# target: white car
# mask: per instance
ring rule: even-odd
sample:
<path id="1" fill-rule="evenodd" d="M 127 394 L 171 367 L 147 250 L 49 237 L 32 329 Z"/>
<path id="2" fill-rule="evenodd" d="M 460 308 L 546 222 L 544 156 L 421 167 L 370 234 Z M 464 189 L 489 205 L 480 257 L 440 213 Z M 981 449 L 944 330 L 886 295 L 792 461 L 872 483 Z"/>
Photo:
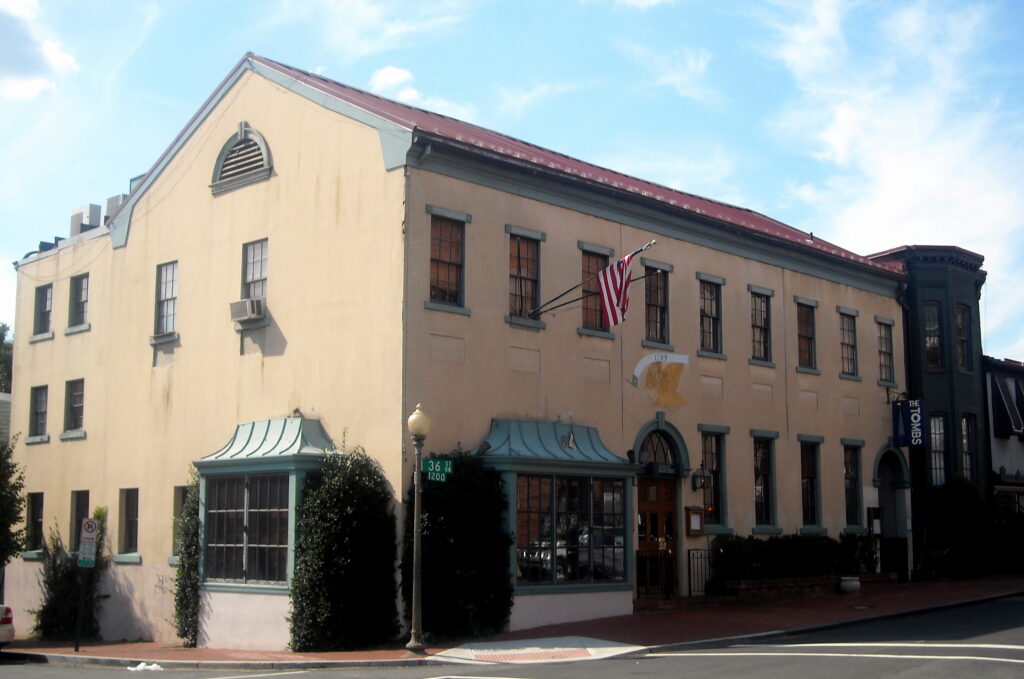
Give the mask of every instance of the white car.
<path id="1" fill-rule="evenodd" d="M 15 630 L 13 622 L 13 609 L 0 603 L 0 647 L 10 644 L 14 640 L 15 634 Z"/>

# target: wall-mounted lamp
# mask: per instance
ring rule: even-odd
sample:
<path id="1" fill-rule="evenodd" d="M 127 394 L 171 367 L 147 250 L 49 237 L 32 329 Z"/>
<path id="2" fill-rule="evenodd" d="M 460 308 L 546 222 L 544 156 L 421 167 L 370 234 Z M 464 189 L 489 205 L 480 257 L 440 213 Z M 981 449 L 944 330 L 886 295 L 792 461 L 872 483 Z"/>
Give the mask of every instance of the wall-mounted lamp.
<path id="1" fill-rule="evenodd" d="M 712 478 L 711 474 L 702 463 L 700 467 L 691 474 L 691 480 L 692 488 L 694 491 L 703 489 L 709 486 Z"/>

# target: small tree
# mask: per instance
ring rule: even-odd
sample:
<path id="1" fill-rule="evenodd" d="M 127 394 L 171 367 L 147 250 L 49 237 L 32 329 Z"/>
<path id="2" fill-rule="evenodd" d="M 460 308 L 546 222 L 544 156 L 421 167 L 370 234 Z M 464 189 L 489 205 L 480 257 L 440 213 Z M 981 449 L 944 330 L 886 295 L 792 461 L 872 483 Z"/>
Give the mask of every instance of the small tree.
<path id="1" fill-rule="evenodd" d="M 198 474 L 193 467 L 190 481 L 180 516 L 175 517 L 176 534 L 175 541 L 178 564 L 175 582 L 175 609 L 174 620 L 177 635 L 182 638 L 184 647 L 194 648 L 197 643 L 200 599 L 199 590 L 199 564 L 200 552 L 199 529 L 199 481 Z"/>
<path id="2" fill-rule="evenodd" d="M 75 634 L 75 623 L 82 586 L 84 590 L 85 603 L 82 624 L 82 638 L 93 639 L 99 636 L 99 604 L 98 589 L 99 583 L 109 564 L 109 558 L 104 553 L 107 519 L 106 507 L 97 507 L 92 516 L 99 524 L 96 546 L 95 567 L 81 569 L 66 548 L 57 529 L 52 529 L 43 547 L 43 568 L 40 580 L 42 595 L 41 607 L 32 611 L 35 617 L 34 634 L 45 640 L 65 641 L 72 640 Z"/>
<path id="3" fill-rule="evenodd" d="M 17 435 L 8 441 L 0 442 L 0 594 L 3 594 L 3 572 L 5 565 L 23 549 L 25 532 L 21 526 L 25 501 L 23 494 L 24 482 L 23 472 L 13 459 L 13 451 L 17 440 Z"/>
<path id="4" fill-rule="evenodd" d="M 484 466 L 479 458 L 461 454 L 458 449 L 451 454 L 442 456 L 454 458 L 454 469 L 445 482 L 424 482 L 422 500 L 422 573 L 423 631 L 439 639 L 493 634 L 503 629 L 510 615 L 513 599 L 510 564 L 511 537 L 504 528 L 503 515 L 507 507 L 500 472 Z M 402 568 L 403 595 L 408 618 L 411 605 L 414 488 L 412 484 L 406 498 L 405 535 Z"/>
<path id="5" fill-rule="evenodd" d="M 291 588 L 291 647 L 297 651 L 354 648 L 381 644 L 393 640 L 397 634 L 396 585 L 395 581 L 396 537 L 395 519 L 391 505 L 392 493 L 379 465 L 358 447 L 354 452 L 325 454 L 321 473 L 308 477 L 298 514 L 295 571 Z"/>
<path id="6" fill-rule="evenodd" d="M 13 346 L 12 337 L 9 336 L 9 326 L 5 323 L 0 323 L 0 392 L 7 393 L 11 393 L 12 380 L 13 358 Z"/>

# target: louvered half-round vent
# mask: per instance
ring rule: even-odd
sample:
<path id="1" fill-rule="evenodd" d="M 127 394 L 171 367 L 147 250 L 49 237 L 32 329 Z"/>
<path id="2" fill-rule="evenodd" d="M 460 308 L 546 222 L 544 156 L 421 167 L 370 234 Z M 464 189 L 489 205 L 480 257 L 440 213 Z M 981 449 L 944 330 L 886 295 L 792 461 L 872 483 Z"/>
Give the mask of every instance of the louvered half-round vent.
<path id="1" fill-rule="evenodd" d="M 229 139 L 223 146 L 214 169 L 211 187 L 214 195 L 229 191 L 248 184 L 264 180 L 271 176 L 272 165 L 269 149 L 263 137 L 244 122 L 239 124 L 238 132 Z"/>

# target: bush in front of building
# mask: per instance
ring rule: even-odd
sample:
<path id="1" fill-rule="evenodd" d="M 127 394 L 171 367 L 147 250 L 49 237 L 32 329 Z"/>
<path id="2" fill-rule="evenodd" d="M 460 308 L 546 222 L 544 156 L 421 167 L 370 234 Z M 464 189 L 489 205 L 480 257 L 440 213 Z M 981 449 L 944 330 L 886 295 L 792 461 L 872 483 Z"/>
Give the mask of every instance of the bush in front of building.
<path id="1" fill-rule="evenodd" d="M 723 593 L 728 591 L 732 582 L 748 580 L 846 575 L 874 572 L 877 564 L 877 556 L 872 537 L 845 535 L 841 541 L 827 536 L 791 534 L 762 539 L 753 536 L 743 537 L 728 535 L 717 536 L 713 542 L 712 578 L 708 585 L 710 593 Z"/>
<path id="2" fill-rule="evenodd" d="M 397 535 L 390 488 L 378 463 L 357 447 L 353 452 L 325 454 L 321 473 L 308 476 L 298 513 L 294 576 L 292 581 L 290 622 L 292 650 L 299 651 L 363 648 L 394 641 L 398 632 L 395 569 Z"/>
<path id="3" fill-rule="evenodd" d="M 191 479 L 180 514 L 175 519 L 175 553 L 178 558 L 178 563 L 175 581 L 175 604 L 174 621 L 176 633 L 182 640 L 185 647 L 193 648 L 197 645 L 200 598 L 200 583 L 199 570 L 200 548 L 199 517 L 199 477 L 193 467 Z"/>
<path id="4" fill-rule="evenodd" d="M 74 639 L 79 600 L 84 587 L 84 602 L 81 633 L 81 639 L 95 639 L 99 637 L 99 615 L 100 603 L 98 593 L 99 583 L 109 564 L 109 559 L 104 550 L 107 524 L 107 508 L 100 507 L 95 509 L 92 516 L 99 524 L 96 546 L 95 566 L 91 568 L 80 568 L 75 554 L 67 550 L 57 528 L 52 529 L 42 547 L 42 570 L 40 581 L 42 600 L 40 607 L 32 611 L 35 621 L 33 632 L 35 636 L 44 640 L 69 641 Z"/>
<path id="5" fill-rule="evenodd" d="M 931 503 L 924 540 L 924 554 L 917 575 L 925 577 L 976 577 L 986 571 L 990 564 L 987 552 L 992 542 L 986 539 L 990 526 L 990 520 L 982 494 L 972 482 L 957 475 L 935 490 Z"/>
<path id="6" fill-rule="evenodd" d="M 507 506 L 501 476 L 498 471 L 484 467 L 481 460 L 457 450 L 450 454 L 434 456 L 453 460 L 453 470 L 444 482 L 423 480 L 422 509 L 422 633 L 431 639 L 482 636 L 500 632 L 507 625 L 513 601 L 510 565 L 510 548 L 513 541 L 502 522 Z M 409 619 L 412 598 L 414 489 L 411 485 L 406 498 L 402 569 L 402 582 L 406 618 Z"/>
<path id="7" fill-rule="evenodd" d="M 25 501 L 23 493 L 24 483 L 23 472 L 13 459 L 13 452 L 17 439 L 17 434 L 8 441 L 0 441 L 0 585 L 2 585 L 4 566 L 22 550 L 25 530 L 20 528 Z M 4 328 L 0 323 L 0 332 Z M 0 586 L 0 594 L 4 590 Z"/>

